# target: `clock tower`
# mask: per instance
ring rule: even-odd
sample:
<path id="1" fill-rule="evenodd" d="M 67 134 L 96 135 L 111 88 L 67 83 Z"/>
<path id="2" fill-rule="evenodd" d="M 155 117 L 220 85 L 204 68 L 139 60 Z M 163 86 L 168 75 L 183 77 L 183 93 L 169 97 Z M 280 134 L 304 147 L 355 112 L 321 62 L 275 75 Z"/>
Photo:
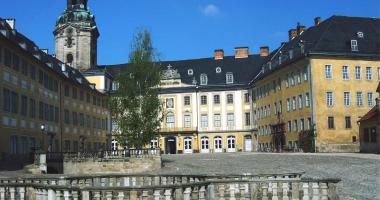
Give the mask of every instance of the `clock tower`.
<path id="1" fill-rule="evenodd" d="M 87 0 L 67 0 L 67 7 L 61 16 L 59 16 L 56 23 L 54 34 L 55 38 L 55 47 L 56 57 L 63 62 L 83 72 L 97 65 L 97 40 L 99 36 L 98 29 L 96 25 L 95 18 L 90 12 L 87 5 Z"/>

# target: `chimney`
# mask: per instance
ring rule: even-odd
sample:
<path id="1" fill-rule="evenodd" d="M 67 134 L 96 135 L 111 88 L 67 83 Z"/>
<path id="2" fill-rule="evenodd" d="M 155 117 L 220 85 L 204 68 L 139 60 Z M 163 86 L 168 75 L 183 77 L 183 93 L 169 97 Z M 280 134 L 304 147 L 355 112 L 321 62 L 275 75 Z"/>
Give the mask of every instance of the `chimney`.
<path id="1" fill-rule="evenodd" d="M 291 29 L 288 31 L 289 37 L 289 41 L 290 41 L 296 37 L 297 37 L 297 30 L 295 29 Z"/>
<path id="2" fill-rule="evenodd" d="M 269 47 L 267 46 L 262 46 L 264 47 L 260 47 L 260 55 L 261 57 L 265 57 L 269 55 Z"/>
<path id="3" fill-rule="evenodd" d="M 214 56 L 215 60 L 222 60 L 224 57 L 224 50 L 222 49 L 216 49 L 214 52 Z"/>
<path id="4" fill-rule="evenodd" d="M 235 50 L 235 58 L 247 58 L 249 54 L 249 48 L 247 47 L 236 47 Z"/>
<path id="5" fill-rule="evenodd" d="M 317 26 L 321 23 L 321 17 L 317 17 L 314 19 L 314 23 L 316 27 Z"/>
<path id="6" fill-rule="evenodd" d="M 302 25 L 301 26 L 299 22 L 297 25 L 297 34 L 298 36 L 301 35 L 306 28 L 306 27 Z"/>
<path id="7" fill-rule="evenodd" d="M 12 30 L 15 30 L 16 28 L 16 19 L 12 18 L 8 18 L 10 19 L 5 19 L 5 20 L 9 26 L 10 26 Z"/>

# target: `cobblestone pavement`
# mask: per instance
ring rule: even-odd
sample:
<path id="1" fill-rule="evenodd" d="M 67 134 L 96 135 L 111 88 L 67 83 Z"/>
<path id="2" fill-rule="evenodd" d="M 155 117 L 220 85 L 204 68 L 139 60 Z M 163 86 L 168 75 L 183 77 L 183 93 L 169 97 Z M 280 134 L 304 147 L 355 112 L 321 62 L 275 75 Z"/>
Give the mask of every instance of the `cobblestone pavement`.
<path id="1" fill-rule="evenodd" d="M 380 200 L 380 156 L 369 154 L 286 154 L 264 153 L 228 153 L 224 154 L 202 154 L 180 155 L 163 155 L 163 161 L 164 167 L 157 173 L 174 174 L 240 174 L 244 173 L 261 174 L 276 173 L 299 172 L 305 172 L 305 177 L 324 178 L 338 178 L 342 179 L 343 185 L 343 194 L 348 200 L 350 196 L 356 199 Z"/>

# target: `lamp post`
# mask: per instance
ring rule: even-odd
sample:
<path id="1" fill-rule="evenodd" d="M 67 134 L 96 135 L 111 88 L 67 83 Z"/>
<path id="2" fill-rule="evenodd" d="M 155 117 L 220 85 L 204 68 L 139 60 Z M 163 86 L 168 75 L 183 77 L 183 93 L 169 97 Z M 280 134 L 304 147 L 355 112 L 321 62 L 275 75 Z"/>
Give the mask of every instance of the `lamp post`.
<path id="1" fill-rule="evenodd" d="M 41 145 L 41 150 L 44 151 L 44 139 L 45 135 L 44 137 L 45 125 L 43 124 L 41 124 L 40 128 L 41 132 L 42 140 L 40 147 Z"/>

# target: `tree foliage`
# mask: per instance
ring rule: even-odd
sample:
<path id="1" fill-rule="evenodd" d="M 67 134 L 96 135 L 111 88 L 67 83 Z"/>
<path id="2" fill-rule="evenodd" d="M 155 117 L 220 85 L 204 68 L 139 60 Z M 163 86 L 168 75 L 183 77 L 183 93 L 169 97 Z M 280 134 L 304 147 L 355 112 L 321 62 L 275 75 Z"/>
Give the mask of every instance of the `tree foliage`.
<path id="1" fill-rule="evenodd" d="M 315 128 L 314 124 L 311 128 L 312 129 L 301 131 L 299 134 L 299 142 L 301 149 L 302 147 L 303 152 L 315 152 L 315 140 L 317 136 L 315 129 Z"/>
<path id="2" fill-rule="evenodd" d="M 118 74 L 116 80 L 119 84 L 119 88 L 112 97 L 110 101 L 110 106 L 114 121 L 117 125 L 114 134 L 119 144 L 124 145 L 128 145 L 128 147 L 141 148 L 150 143 L 151 140 L 157 137 L 158 132 L 161 121 L 160 113 L 162 108 L 159 96 L 159 86 L 161 75 L 161 69 L 157 61 L 157 55 L 152 45 L 151 35 L 148 31 L 144 30 L 136 33 L 132 46 L 132 50 L 129 56 L 129 62 L 127 70 Z"/>

